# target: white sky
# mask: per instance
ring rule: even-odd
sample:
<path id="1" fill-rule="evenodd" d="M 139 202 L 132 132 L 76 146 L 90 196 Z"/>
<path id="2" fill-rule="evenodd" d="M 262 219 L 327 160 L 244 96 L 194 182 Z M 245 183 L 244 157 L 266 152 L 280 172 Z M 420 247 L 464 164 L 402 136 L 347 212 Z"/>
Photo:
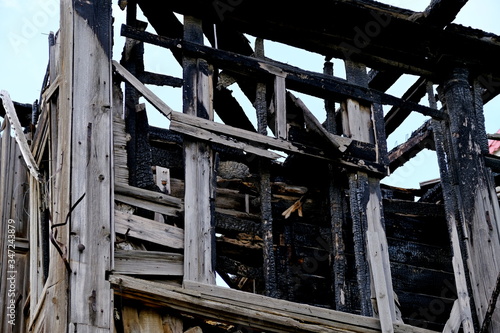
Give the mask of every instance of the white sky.
<path id="1" fill-rule="evenodd" d="M 48 60 L 48 35 L 50 31 L 57 31 L 59 24 L 59 0 L 0 0 L 0 88 L 9 92 L 13 100 L 24 103 L 30 103 L 39 98 L 41 86 Z M 454 22 L 500 35 L 500 0 L 470 0 Z M 402 187 L 418 187 L 419 182 L 439 177 L 434 153 L 427 151 L 408 162 L 406 166 L 401 168 L 385 182 Z M 323 57 L 293 50 L 274 43 L 266 42 L 266 56 L 314 71 L 322 72 Z M 147 70 L 177 76 L 181 75 L 180 69 L 165 50 L 147 45 L 145 57 Z M 389 149 L 403 141 L 424 122 L 426 118 L 417 114 L 413 114 L 388 140 Z M 496 98 L 485 107 L 486 127 L 488 133 L 495 133 L 500 127 L 500 99 Z M 152 87 L 154 91 L 176 110 L 180 110 L 180 89 L 162 88 Z M 381 2 L 418 11 L 424 10 L 432 0 L 385 0 Z M 415 78 L 409 77 L 400 80 L 389 92 L 398 97 L 414 82 Z M 321 120 L 324 111 L 318 102 L 304 97 L 304 101 Z M 165 119 L 151 111 L 150 124 L 157 126 L 165 126 Z M 114 58 L 119 60 L 123 39 L 115 40 Z M 113 0 L 114 15 L 117 22 L 123 21 L 123 13 L 116 6 L 117 1 Z M 251 104 L 242 98 L 241 102 L 247 113 L 252 113 Z M 342 66 L 336 65 L 336 75 L 343 76 Z M 237 87 L 231 86 L 237 96 L 239 95 Z M 115 27 L 115 32 L 119 31 L 119 22 Z"/>

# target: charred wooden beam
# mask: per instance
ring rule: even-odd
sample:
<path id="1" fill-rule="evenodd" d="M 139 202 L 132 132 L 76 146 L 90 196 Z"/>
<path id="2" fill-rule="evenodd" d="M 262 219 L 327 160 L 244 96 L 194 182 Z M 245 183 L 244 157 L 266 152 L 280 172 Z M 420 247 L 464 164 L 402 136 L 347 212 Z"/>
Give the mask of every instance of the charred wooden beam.
<path id="1" fill-rule="evenodd" d="M 253 279 L 264 279 L 263 268 L 261 267 L 252 267 L 245 265 L 241 263 L 236 260 L 230 258 L 223 255 L 217 255 L 217 265 L 216 267 L 218 271 L 222 271 L 226 273 L 236 275 Z"/>
<path id="2" fill-rule="evenodd" d="M 480 83 L 478 78 L 474 78 L 471 83 L 471 87 L 473 99 L 473 107 L 474 105 L 476 124 L 477 128 L 473 133 L 474 139 L 478 144 L 482 153 L 487 155 L 489 152 L 489 144 L 486 133 L 486 121 L 484 113 L 484 106 L 483 93 L 484 89 Z"/>
<path id="3" fill-rule="evenodd" d="M 172 276 L 183 276 L 183 255 L 175 253 L 171 253 L 155 251 L 125 250 L 115 250 L 115 264 L 114 271 L 116 274 L 137 275 L 149 275 Z"/>
<path id="4" fill-rule="evenodd" d="M 339 101 L 349 98 L 354 98 L 365 102 L 385 104 L 408 108 L 420 113 L 441 119 L 444 115 L 437 110 L 408 101 L 358 85 L 350 83 L 342 79 L 326 75 L 303 70 L 292 66 L 274 61 L 253 58 L 211 48 L 206 46 L 194 44 L 187 41 L 158 36 L 123 25 L 122 30 L 122 35 L 156 45 L 169 48 L 180 48 L 199 57 L 205 58 L 215 65 L 236 72 L 267 80 L 274 77 L 275 71 L 282 71 L 286 78 L 286 83 L 289 88 L 321 98 L 333 98 Z"/>
<path id="5" fill-rule="evenodd" d="M 148 135 L 149 126 L 148 119 L 144 103 L 139 105 L 136 105 L 135 110 L 129 110 L 129 117 L 132 112 L 136 114 L 131 118 L 135 118 L 135 132 L 131 133 L 132 138 L 129 142 L 130 146 L 135 143 L 135 161 L 133 161 L 131 167 L 129 164 L 129 179 L 135 179 L 135 183 L 131 183 L 130 185 L 151 190 L 156 190 L 157 187 L 154 181 L 152 170 L 152 157 Z M 134 173 L 134 177 L 130 176 Z"/>
<path id="6" fill-rule="evenodd" d="M 155 185 L 151 168 L 152 159 L 151 152 L 149 148 L 149 141 L 147 137 L 149 128 L 147 115 L 144 104 L 140 105 L 139 100 L 141 94 L 132 83 L 126 81 L 125 88 L 125 119 L 126 131 L 130 135 L 130 139 L 127 143 L 127 166 L 129 170 L 129 185 L 143 188 L 154 189 Z M 140 75 L 144 70 L 143 55 L 144 57 L 144 47 L 143 43 L 128 38 L 123 50 L 121 64 L 133 75 Z M 144 30 L 147 24 L 137 21 L 132 9 L 127 13 L 127 20 Z M 136 8 L 132 4 L 129 8 Z"/>
<path id="7" fill-rule="evenodd" d="M 486 167 L 478 137 L 475 131 L 481 131 L 481 126 L 477 126 L 478 119 L 468 72 L 465 68 L 457 68 L 450 73 L 449 79 L 440 89 L 440 98 L 450 116 L 449 126 L 443 128 L 441 137 L 436 137 L 440 142 L 440 150 L 438 154 L 447 215 L 453 243 L 455 276 L 457 280 L 463 318 L 467 318 L 467 326 L 464 325 L 464 331 L 474 331 L 485 318 L 490 291 L 494 288 L 497 274 L 487 268 L 498 264 L 497 252 L 499 247 L 497 224 L 487 222 L 498 220 L 499 209 L 490 170 Z M 479 249 L 479 243 L 491 241 L 492 247 L 485 251 Z M 498 326 L 498 312 L 494 321 Z M 478 283 L 485 287 L 478 290 Z M 466 296 L 471 295 L 470 301 Z"/>
<path id="8" fill-rule="evenodd" d="M 411 16 L 409 19 L 419 23 L 432 25 L 438 27 L 443 27 L 454 21 L 457 15 L 460 11 L 465 5 L 469 0 L 432 0 L 429 6 L 421 13 L 417 13 Z"/>
<path id="9" fill-rule="evenodd" d="M 391 213 L 396 214 L 400 214 L 404 216 L 427 217 L 445 217 L 444 206 L 441 204 L 427 203 L 402 200 L 390 199 L 386 199 L 383 201 L 384 205 L 384 213 L 387 214 Z"/>
<path id="10" fill-rule="evenodd" d="M 255 235 L 261 235 L 261 224 L 255 221 L 250 220 L 233 216 L 218 212 L 215 213 L 216 219 L 216 225 L 217 231 L 223 234 L 226 232 L 230 232 L 245 233 Z"/>
<path id="11" fill-rule="evenodd" d="M 486 166 L 490 168 L 493 172 L 500 172 L 500 157 L 499 157 L 495 155 L 487 154 L 488 155 L 484 155 L 485 163 Z"/>
<path id="12" fill-rule="evenodd" d="M 272 197 L 270 166 L 270 162 L 264 159 L 259 159 L 258 164 L 259 178 L 258 187 L 260 202 L 261 226 L 263 245 L 263 262 L 262 271 L 264 283 L 264 291 L 267 296 L 276 298 L 280 298 L 279 287 L 279 283 L 277 273 L 276 254 L 274 238 L 274 233 L 272 207 L 271 201 Z M 258 126 L 258 133 L 263 136 L 267 136 L 267 123 L 268 109 L 266 96 L 267 94 L 266 86 L 257 83 L 255 92 L 256 96 L 255 107 L 257 112 Z M 256 44 L 257 57 L 264 57 L 264 47 L 262 39 L 258 39 Z M 279 132 L 278 115 L 276 118 L 275 132 L 277 137 L 280 138 Z M 286 112 L 285 105 L 279 105 L 280 110 L 275 110 L 277 113 L 282 112 Z M 284 85 L 282 99 L 276 103 L 284 103 Z M 285 119 L 281 119 L 286 127 L 286 115 Z M 284 135 L 286 140 L 288 136 L 285 131 Z M 275 100 L 280 96 L 274 96 Z"/>
<path id="13" fill-rule="evenodd" d="M 12 101 L 16 113 L 20 123 L 22 127 L 26 127 L 30 125 L 32 122 L 32 108 L 33 108 L 32 104 L 21 103 L 14 101 Z M 3 103 L 0 102 L 0 117 L 5 118 L 6 116 L 6 110 Z M 1 96 L 0 97 L 0 101 L 2 101 L 3 100 Z"/>
<path id="14" fill-rule="evenodd" d="M 410 114 L 412 110 L 404 107 L 393 107 L 389 111 L 384 118 L 385 122 L 385 128 L 387 137 L 396 130 L 401 124 Z M 403 99 L 417 103 L 425 96 L 427 89 L 427 82 L 424 78 L 419 78 L 402 96 Z"/>
<path id="15" fill-rule="evenodd" d="M 345 252 L 344 228 L 347 212 L 347 203 L 345 202 L 344 189 L 341 183 L 336 176 L 338 170 L 334 164 L 328 164 L 328 176 L 329 180 L 328 187 L 328 199 L 329 207 L 328 211 L 330 220 L 331 239 L 330 246 L 331 255 L 329 265 L 330 263 L 334 297 L 334 308 L 339 311 L 349 311 L 351 306 L 346 300 L 351 292 L 347 288 L 347 262 Z M 325 128 L 330 134 L 338 134 L 338 126 L 336 114 L 335 102 L 330 99 L 325 99 L 325 106 L 326 114 Z M 333 76 L 334 72 L 333 63 L 329 61 L 325 61 L 324 68 L 324 74 Z"/>
<path id="16" fill-rule="evenodd" d="M 476 66 L 480 71 L 490 72 L 492 68 L 497 78 L 500 71 L 494 69 L 496 62 L 500 54 L 500 43 L 495 35 L 480 32 L 450 24 L 444 30 L 433 25 L 420 24 L 411 20 L 415 12 L 368 1 L 339 1 L 326 2 L 316 1 L 306 8 L 289 7 L 285 1 L 278 2 L 275 7 L 262 12 L 260 8 L 267 8 L 264 1 L 244 3 L 225 11 L 223 17 L 224 23 L 236 30 L 322 54 L 364 63 L 371 68 L 381 70 L 390 68 L 413 74 L 430 77 L 444 68 L 438 66 L 453 59 Z M 193 0 L 168 3 L 168 9 L 184 14 L 189 14 L 200 17 L 212 23 L 219 22 L 221 18 L 217 11 L 217 7 L 210 2 L 200 3 Z M 405 30 L 406 38 L 396 45 L 392 42 Z M 451 58 L 444 60 L 440 55 L 449 54 Z M 261 24 L 254 24 L 257 16 Z M 141 6 L 146 5 L 147 1 L 141 0 Z"/>
<path id="17" fill-rule="evenodd" d="M 150 84 L 160 86 L 182 87 L 183 83 L 182 79 L 166 75 L 144 71 L 137 75 L 137 78 L 144 84 Z"/>
<path id="18" fill-rule="evenodd" d="M 444 27 L 452 22 L 463 7 L 469 0 L 462 0 L 458 1 L 452 0 L 432 0 L 431 4 L 427 7 L 425 11 L 421 13 L 415 13 L 408 18 L 410 20 L 420 24 L 432 25 L 439 29 Z M 379 71 L 373 70 L 370 73 L 370 88 L 382 91 L 385 91 L 391 87 L 401 76 L 402 72 L 398 70 Z"/>
<path id="19" fill-rule="evenodd" d="M 432 133 L 431 121 L 427 121 L 420 128 L 413 132 L 409 139 L 405 142 L 399 145 L 393 149 L 389 152 L 389 160 L 390 164 L 389 166 L 391 173 L 395 171 L 398 167 L 402 166 L 412 158 L 420 152 L 425 149 L 433 149 L 434 145 Z"/>
<path id="20" fill-rule="evenodd" d="M 487 134 L 487 139 L 492 140 L 494 140 L 499 141 L 500 139 L 500 134 L 494 133 L 496 134 Z"/>
<path id="21" fill-rule="evenodd" d="M 500 294 L 500 272 L 498 276 L 498 277 L 489 302 L 487 311 L 479 332 L 480 333 L 484 333 L 488 332 L 495 309 L 497 305 L 497 301 Z"/>

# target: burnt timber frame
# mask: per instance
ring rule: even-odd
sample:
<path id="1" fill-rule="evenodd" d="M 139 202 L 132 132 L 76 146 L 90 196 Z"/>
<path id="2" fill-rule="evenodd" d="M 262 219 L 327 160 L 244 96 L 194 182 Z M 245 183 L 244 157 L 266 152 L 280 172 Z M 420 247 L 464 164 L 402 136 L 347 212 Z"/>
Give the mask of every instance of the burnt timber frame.
<path id="1" fill-rule="evenodd" d="M 498 94 L 500 47 L 499 36 L 450 23 L 467 1 L 433 0 L 422 14 L 366 0 L 314 1 L 299 9 L 281 0 L 272 8 L 262 1 L 168 1 L 160 10 L 156 2 L 144 0 L 119 1 L 128 13 L 120 34 L 127 39 L 121 61 L 113 60 L 111 2 L 62 0 L 60 32 L 51 35 L 49 73 L 43 88 L 40 119 L 30 124 L 28 105 L 10 101 L 7 93 L 2 92 L 3 110 L 16 132 L 23 163 L 6 162 L 20 154 L 11 139 L 2 136 L 0 195 L 2 226 L 12 211 L 25 226 L 15 240 L 21 245 L 15 255 L 30 277 L 19 293 L 17 308 L 23 330 L 34 332 L 235 332 L 239 330 L 285 332 L 495 332 L 500 329 L 500 311 L 495 309 L 500 287 L 500 211 L 484 128 L 483 105 Z M 441 177 L 439 184 L 426 193 L 380 186 L 380 181 L 426 147 L 437 151 Z M 449 296 L 437 287 L 430 302 L 446 302 L 440 317 L 406 312 L 419 289 L 408 296 L 404 278 L 414 254 L 400 243 L 405 241 L 432 253 L 413 267 L 423 278 L 442 279 L 457 295 Z M 324 73 L 311 72 L 265 57 L 264 40 L 272 40 L 326 56 Z M 183 79 L 145 71 L 143 60 L 144 42 L 170 50 L 183 69 Z M 431 117 L 409 140 L 388 153 L 386 139 L 412 111 Z M 176 111 L 146 87 L 148 83 L 182 88 L 182 110 Z M 293 91 L 324 99 L 328 119 L 323 125 Z M 251 124 L 245 111 L 227 88 L 234 81 L 256 109 L 257 129 Z M 149 125 L 141 96 L 168 119 L 169 129 L 155 129 Z M 400 99 L 385 92 L 404 73 L 420 77 Z M 11 208 L 21 197 L 7 198 L 20 183 L 29 189 L 29 215 Z M 420 219 L 433 218 L 446 228 L 448 238 L 433 239 Z M 330 59 L 344 60 L 347 79 L 335 77 Z M 215 286 L 216 270 L 234 290 Z M 25 164 L 31 172 L 7 181 L 10 171 L 18 174 Z M 257 36 L 255 50 L 245 42 L 244 33 Z M 2 331 L 17 331 L 4 318 L 0 323 Z M 166 163 L 174 175 L 158 178 Z M 138 21 L 137 10 L 141 9 L 149 22 Z M 19 129 L 32 127 L 29 141 Z M 1 287 L 2 304 L 6 304 L 6 287 Z M 430 107 L 418 103 L 427 94 Z M 393 107 L 384 118 L 382 105 Z M 310 169 L 318 175 L 295 175 Z M 408 38 L 393 42 L 404 30 Z M 434 85 L 443 108 L 438 110 Z M 144 31 L 150 23 L 158 34 Z M 0 253 L 7 257 L 8 247 L 2 245 Z M 431 202 L 415 202 L 416 195 L 426 199 Z M 423 230 L 404 229 L 405 223 Z M 173 13 L 183 15 L 181 24 Z M 216 112 L 224 123 L 214 121 Z M 308 284 L 317 290 L 308 294 Z M 307 264 L 318 265 L 309 272 Z M 124 97 L 119 85 L 125 83 Z M 203 45 L 205 36 L 211 45 Z"/>

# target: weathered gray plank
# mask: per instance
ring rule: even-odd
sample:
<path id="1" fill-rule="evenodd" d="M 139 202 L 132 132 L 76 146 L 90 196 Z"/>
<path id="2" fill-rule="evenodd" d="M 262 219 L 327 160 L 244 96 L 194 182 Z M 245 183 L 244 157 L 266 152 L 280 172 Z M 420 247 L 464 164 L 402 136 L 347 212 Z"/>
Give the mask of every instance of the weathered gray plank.
<path id="1" fill-rule="evenodd" d="M 142 251 L 136 250 L 132 251 L 122 250 L 115 250 L 115 263 L 114 272 L 118 274 L 135 275 L 149 275 L 172 276 L 183 276 L 183 255 L 174 253 L 170 253 L 155 251 Z"/>
<path id="2" fill-rule="evenodd" d="M 106 277 L 111 268 L 111 237 L 112 223 L 114 216 L 112 196 L 112 155 L 113 151 L 112 140 L 112 73 L 111 66 L 112 22 L 110 1 L 90 2 L 78 0 L 67 7 L 64 14 L 70 19 L 65 23 L 74 27 L 73 33 L 61 48 L 71 48 L 73 52 L 61 70 L 71 69 L 72 73 L 60 73 L 62 82 L 71 82 L 71 90 L 63 92 L 64 99 L 71 96 L 71 103 L 68 109 L 60 108 L 64 112 L 71 112 L 71 158 L 64 157 L 66 163 L 71 163 L 71 180 L 69 184 L 71 192 L 71 207 L 84 193 L 85 196 L 71 213 L 69 256 L 72 272 L 70 280 L 69 297 L 69 326 L 82 327 L 82 331 L 95 331 L 108 330 L 112 327 L 113 315 L 112 293 Z"/>
<path id="3" fill-rule="evenodd" d="M 184 247 L 184 233 L 182 229 L 166 224 L 147 219 L 139 216 L 126 213 L 115 210 L 115 231 L 123 235 L 126 234 L 131 237 L 147 241 L 172 248 L 180 249 Z"/>
<path id="4" fill-rule="evenodd" d="M 141 93 L 148 102 L 149 102 L 163 114 L 168 117 L 168 116 L 173 110 L 165 103 L 159 98 L 148 88 L 143 84 L 134 76 L 128 71 L 118 62 L 116 60 L 112 60 L 113 67 L 120 76 L 129 83 Z"/>
<path id="5" fill-rule="evenodd" d="M 147 200 L 132 197 L 120 194 L 115 194 L 115 200 L 121 202 L 134 206 L 142 208 L 170 216 L 177 216 L 181 210 L 178 208 L 174 208 L 170 206 L 163 204 L 157 203 Z"/>
<path id="6" fill-rule="evenodd" d="M 151 301 L 169 308 L 181 310 L 188 313 L 201 316 L 205 318 L 228 321 L 232 323 L 272 332 L 322 332 L 339 333 L 354 332 L 359 333 L 380 332 L 380 325 L 378 319 L 360 316 L 277 299 L 210 285 L 186 283 L 190 289 L 181 288 L 119 275 L 111 275 L 110 280 L 116 293 L 125 298 L 147 301 Z M 395 333 L 434 333 L 432 331 L 401 324 L 396 324 Z"/>
<path id="7" fill-rule="evenodd" d="M 122 195 L 136 198 L 141 199 L 164 205 L 181 210 L 183 207 L 183 200 L 161 192 L 157 192 L 139 188 L 131 186 L 124 184 L 115 184 L 115 192 Z"/>

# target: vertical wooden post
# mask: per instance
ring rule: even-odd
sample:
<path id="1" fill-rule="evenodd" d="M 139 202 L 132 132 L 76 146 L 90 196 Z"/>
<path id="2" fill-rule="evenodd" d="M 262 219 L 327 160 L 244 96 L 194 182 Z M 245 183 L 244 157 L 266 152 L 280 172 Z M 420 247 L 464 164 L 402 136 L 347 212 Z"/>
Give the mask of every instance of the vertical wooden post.
<path id="1" fill-rule="evenodd" d="M 270 169 L 269 161 L 260 158 L 259 163 L 259 176 L 260 174 L 259 186 L 263 247 L 263 269 L 265 288 L 265 295 L 277 298 L 278 294 L 275 257 L 273 230 L 273 222 L 271 200 L 271 185 L 269 167 Z M 267 92 L 265 83 L 257 83 L 255 106 L 257 115 L 258 127 L 258 134 L 267 135 L 267 121 L 268 111 L 266 97 Z M 283 86 L 275 81 L 275 87 L 274 106 L 276 114 L 275 121 L 275 133 L 277 137 L 284 135 L 283 128 L 279 131 L 280 125 L 278 124 L 283 122 L 283 114 L 286 116 L 284 109 L 284 99 L 280 101 L 277 100 L 284 97 L 285 90 Z M 256 40 L 255 51 L 257 57 L 264 57 L 264 41 L 259 38 Z M 275 92 L 278 90 L 283 90 L 283 94 Z M 279 80 L 276 76 L 275 80 Z M 281 113 L 281 117 L 277 115 Z"/>
<path id="2" fill-rule="evenodd" d="M 185 237 L 184 280 L 200 282 L 210 284 L 215 284 L 214 243 L 215 238 L 213 225 L 214 193 L 213 154 L 209 144 L 185 138 L 184 142 L 185 164 Z M 194 115 L 213 120 L 212 97 L 212 72 L 210 66 L 202 59 L 183 57 L 184 76 L 183 95 L 183 113 Z M 201 21 L 193 17 L 184 16 L 184 39 L 191 42 L 203 44 L 203 34 Z"/>
<path id="3" fill-rule="evenodd" d="M 345 247 L 343 229 L 345 219 L 344 210 L 343 190 L 337 177 L 334 176 L 340 173 L 335 165 L 330 163 L 328 167 L 329 169 L 329 180 L 328 195 L 330 210 L 330 215 L 332 238 L 331 247 L 332 257 L 331 262 L 335 309 L 339 311 L 347 311 L 351 309 L 349 301 L 349 294 L 346 283 L 346 271 L 347 263 L 345 255 Z M 327 131 L 333 134 L 337 134 L 335 102 L 332 100 L 325 100 L 326 120 L 326 126 Z M 324 68 L 324 74 L 333 76 L 334 72 L 333 63 L 330 61 L 325 61 Z"/>
<path id="4" fill-rule="evenodd" d="M 482 153 L 484 149 L 484 144 L 481 137 L 486 136 L 483 125 L 477 122 L 483 118 L 478 116 L 478 105 L 474 100 L 469 81 L 469 74 L 467 70 L 459 67 L 453 71 L 448 79 L 440 88 L 441 99 L 449 116 L 449 125 L 445 130 L 445 137 L 444 146 L 446 155 L 438 155 L 441 167 L 441 176 L 448 181 L 442 185 L 445 192 L 445 203 L 448 211 L 456 213 L 448 215 L 450 227 L 456 226 L 456 240 L 461 243 L 461 250 L 465 264 L 457 261 L 458 267 L 464 266 L 464 270 L 468 270 L 469 288 L 472 292 L 478 322 L 475 326 L 481 326 L 486 314 L 489 302 L 494 291 L 498 274 L 500 270 L 500 260 L 497 255 L 500 251 L 500 236 L 499 232 L 500 210 L 491 171 L 486 167 Z M 490 327 L 490 332 L 497 332 L 500 328 L 500 312 L 496 311 L 493 315 Z"/>
<path id="5" fill-rule="evenodd" d="M 113 301 L 111 289 L 105 275 L 111 269 L 110 262 L 112 247 L 110 234 L 113 214 L 112 191 L 112 164 L 111 57 L 111 5 L 110 1 L 92 2 L 78 0 L 73 2 L 63 0 L 61 10 L 61 74 L 60 104 L 58 120 L 58 166 L 62 171 L 56 175 L 55 200 L 53 211 L 53 224 L 66 222 L 66 216 L 70 216 L 68 225 L 60 227 L 61 241 L 67 248 L 70 272 L 66 269 L 57 253 L 51 258 L 59 264 L 50 270 L 58 269 L 58 280 L 52 282 L 57 285 L 53 298 L 59 304 L 46 314 L 57 313 L 58 320 L 68 324 L 50 328 L 50 332 L 109 332 L 113 327 Z M 69 284 L 66 288 L 61 281 L 65 281 L 64 275 L 69 273 Z"/>
<path id="6" fill-rule="evenodd" d="M 445 205 L 445 211 L 450 237 L 453 256 L 452 258 L 458 299 L 457 302 L 457 308 L 460 313 L 460 321 L 463 326 L 464 333 L 474 332 L 473 318 L 471 310 L 468 283 L 466 278 L 467 274 L 461 249 L 461 243 L 458 233 L 457 223 L 458 219 L 457 203 L 453 194 L 453 186 L 446 161 L 447 157 L 445 150 L 449 145 L 449 141 L 445 134 L 445 128 L 446 124 L 437 120 L 432 120 L 432 126 L 436 152 L 438 159 L 441 177 L 441 184 L 444 198 L 446 198 Z M 429 100 L 429 106 L 437 109 L 437 103 L 434 96 L 433 84 L 429 82 L 427 88 L 427 92 Z"/>
<path id="7" fill-rule="evenodd" d="M 382 201 L 379 180 L 370 176 L 363 172 L 359 172 L 349 175 L 351 214 L 353 222 L 357 276 L 361 301 L 361 310 L 363 315 L 369 315 L 373 312 L 380 317 L 382 332 L 393 332 L 393 322 L 397 320 L 395 308 L 387 241 L 385 234 L 383 218 Z M 344 132 L 353 138 L 361 141 L 376 144 L 379 154 L 379 162 L 386 162 L 385 136 L 383 135 L 381 111 L 377 105 L 363 105 L 354 100 L 347 100 L 344 106 L 343 115 L 343 126 Z M 364 86 L 368 85 L 366 66 L 346 61 L 346 71 L 348 81 Z M 373 308 L 369 300 L 373 299 Z"/>

